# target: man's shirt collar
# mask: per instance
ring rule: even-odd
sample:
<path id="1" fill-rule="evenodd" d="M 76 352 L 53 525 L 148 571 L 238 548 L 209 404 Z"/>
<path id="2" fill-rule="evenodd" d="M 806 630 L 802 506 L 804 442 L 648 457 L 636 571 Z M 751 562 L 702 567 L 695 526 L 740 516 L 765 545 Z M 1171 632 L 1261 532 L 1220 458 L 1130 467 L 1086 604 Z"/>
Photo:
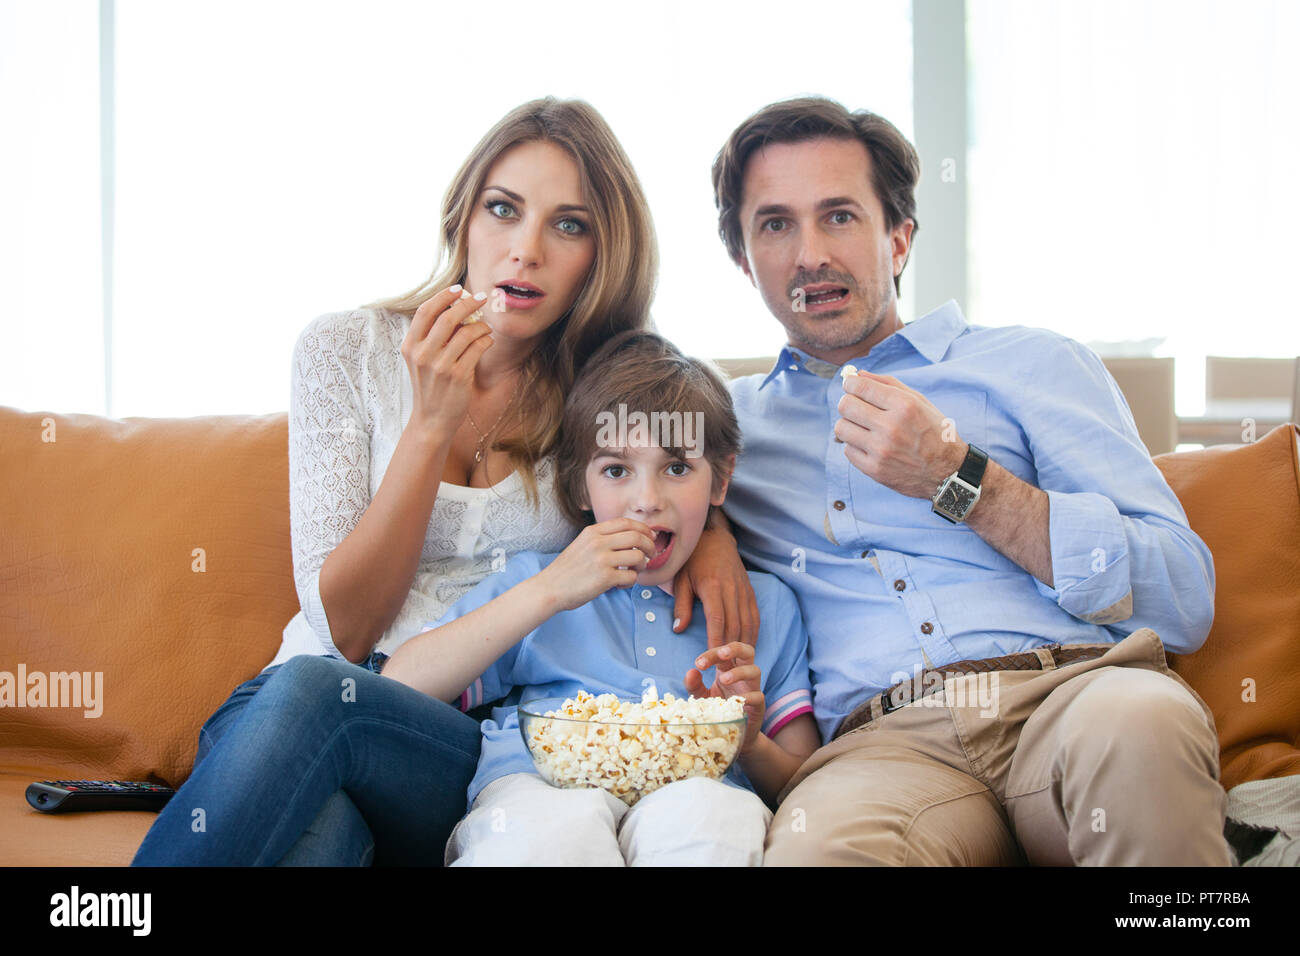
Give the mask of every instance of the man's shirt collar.
<path id="1" fill-rule="evenodd" d="M 955 300 L 950 300 L 939 307 L 908 324 L 873 347 L 872 353 L 885 349 L 896 339 L 906 342 L 932 364 L 942 360 L 953 341 L 969 327 Z M 824 379 L 829 379 L 838 373 L 840 366 L 817 358 L 787 344 L 781 350 L 774 366 L 759 386 L 759 391 L 780 373 L 804 369 Z"/>

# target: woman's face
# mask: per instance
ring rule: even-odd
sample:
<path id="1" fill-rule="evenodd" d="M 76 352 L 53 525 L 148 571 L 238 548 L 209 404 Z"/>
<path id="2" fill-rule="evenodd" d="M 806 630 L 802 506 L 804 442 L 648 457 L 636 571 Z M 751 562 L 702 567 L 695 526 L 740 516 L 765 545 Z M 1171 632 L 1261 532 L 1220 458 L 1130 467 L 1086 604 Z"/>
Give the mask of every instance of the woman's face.
<path id="1" fill-rule="evenodd" d="M 517 145 L 503 153 L 491 167 L 468 223 L 468 273 L 465 287 L 472 293 L 485 292 L 489 295 L 483 309 L 484 318 L 498 337 L 528 339 L 540 335 L 569 310 L 583 288 L 596 256 L 591 214 L 584 202 L 577 163 L 566 150 L 550 142 L 535 141 Z"/>

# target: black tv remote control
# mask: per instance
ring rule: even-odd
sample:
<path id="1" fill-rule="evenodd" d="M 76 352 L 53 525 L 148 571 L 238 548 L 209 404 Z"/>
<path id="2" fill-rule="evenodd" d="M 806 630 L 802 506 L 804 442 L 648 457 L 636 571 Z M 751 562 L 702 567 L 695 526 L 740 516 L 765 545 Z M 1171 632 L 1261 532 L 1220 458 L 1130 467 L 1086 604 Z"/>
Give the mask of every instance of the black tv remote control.
<path id="1" fill-rule="evenodd" d="M 58 780 L 31 783 L 26 790 L 26 797 L 31 807 L 43 812 L 62 812 L 108 810 L 132 810 L 159 811 L 174 795 L 176 790 L 161 784 L 136 781 L 111 781 Z"/>

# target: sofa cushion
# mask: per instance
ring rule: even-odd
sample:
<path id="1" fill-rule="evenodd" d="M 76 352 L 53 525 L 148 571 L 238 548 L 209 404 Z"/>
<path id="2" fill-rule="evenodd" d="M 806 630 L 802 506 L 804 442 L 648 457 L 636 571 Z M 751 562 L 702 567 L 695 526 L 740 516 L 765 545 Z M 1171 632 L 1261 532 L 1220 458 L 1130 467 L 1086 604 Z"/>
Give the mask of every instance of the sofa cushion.
<path id="1" fill-rule="evenodd" d="M 1221 745 L 1221 781 L 1227 790 L 1247 781 L 1300 773 L 1300 462 L 1297 458 L 1297 426 L 1289 424 L 1276 427 L 1255 443 L 1158 456 L 1154 460 L 1185 508 L 1191 528 L 1204 540 L 1214 556 L 1216 579 L 1215 616 L 1212 631 L 1200 651 L 1190 655 L 1170 655 L 1171 666 L 1201 695 L 1214 712 Z"/>
<path id="2" fill-rule="evenodd" d="M 21 773 L 0 772 L 0 865 L 9 866 L 128 866 L 157 815 L 148 811 L 92 812 L 49 814 L 36 811 L 28 805 L 25 796 L 26 786 L 35 779 L 49 779 L 60 775 L 37 769 Z"/>
<path id="3" fill-rule="evenodd" d="M 38 673 L 48 685 L 45 706 L 0 708 L 0 769 L 71 778 L 161 779 L 177 787 L 189 774 L 201 724 L 235 687 L 268 663 L 278 647 L 284 626 L 299 609 L 293 580 L 288 503 L 287 415 L 112 420 L 94 416 L 26 412 L 0 407 L 0 629 L 0 695 L 7 674 L 11 694 L 20 670 L 27 674 L 29 703 Z M 52 707 L 50 674 L 80 672 L 89 689 L 102 680 L 101 703 Z M 76 688 L 65 678 L 63 695 Z"/>

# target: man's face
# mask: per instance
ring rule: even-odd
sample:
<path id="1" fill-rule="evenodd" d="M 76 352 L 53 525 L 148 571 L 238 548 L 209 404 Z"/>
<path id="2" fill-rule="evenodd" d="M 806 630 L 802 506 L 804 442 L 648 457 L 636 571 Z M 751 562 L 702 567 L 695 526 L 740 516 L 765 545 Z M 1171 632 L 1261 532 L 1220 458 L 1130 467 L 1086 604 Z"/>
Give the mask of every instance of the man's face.
<path id="1" fill-rule="evenodd" d="M 740 267 L 760 292 L 769 310 L 786 327 L 790 344 L 837 365 L 861 354 L 899 328 L 893 280 L 905 263 L 913 225 L 909 220 L 888 231 L 882 207 L 872 185 L 871 158 L 865 146 L 856 140 L 822 138 L 794 144 L 771 144 L 755 152 L 748 161 L 743 180 L 740 219 L 745 251 Z"/>

